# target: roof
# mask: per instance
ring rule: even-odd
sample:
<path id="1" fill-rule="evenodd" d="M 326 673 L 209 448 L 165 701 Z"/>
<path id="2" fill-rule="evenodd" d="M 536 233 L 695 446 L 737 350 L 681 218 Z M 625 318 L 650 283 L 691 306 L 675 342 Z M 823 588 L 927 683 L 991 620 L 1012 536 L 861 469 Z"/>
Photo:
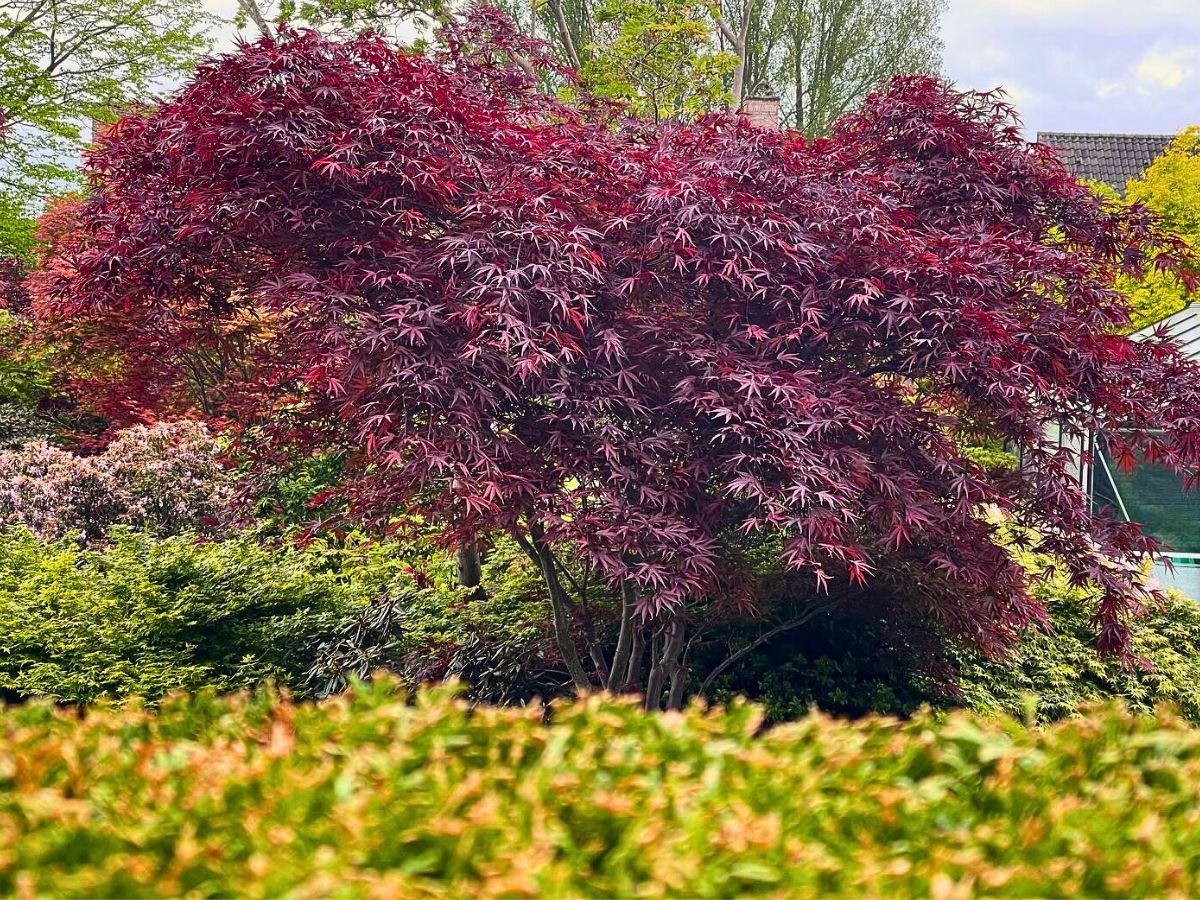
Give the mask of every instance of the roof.
<path id="1" fill-rule="evenodd" d="M 1167 335 L 1177 343 L 1185 356 L 1195 361 L 1200 361 L 1200 302 L 1195 302 L 1183 309 L 1158 321 L 1133 332 L 1130 336 L 1134 341 L 1149 338 L 1161 329 L 1165 329 Z"/>
<path id="2" fill-rule="evenodd" d="M 1037 141 L 1057 149 L 1067 169 L 1077 176 L 1105 183 L 1123 193 L 1127 182 L 1140 177 L 1154 160 L 1163 153 L 1174 139 L 1173 134 L 1110 134 L 1038 132 Z"/>

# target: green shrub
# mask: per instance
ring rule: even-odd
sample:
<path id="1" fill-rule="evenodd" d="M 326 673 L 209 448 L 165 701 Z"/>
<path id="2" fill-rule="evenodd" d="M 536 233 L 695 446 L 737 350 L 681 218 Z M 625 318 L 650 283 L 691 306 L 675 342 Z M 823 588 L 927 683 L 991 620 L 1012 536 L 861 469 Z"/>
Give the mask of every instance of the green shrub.
<path id="1" fill-rule="evenodd" d="M 176 697 L 157 711 L 93 709 L 82 716 L 38 704 L 0 711 L 0 894 L 67 896 L 641 896 L 990 895 L 1185 896 L 1200 889 L 1200 821 L 1194 805 L 1200 786 L 1200 732 L 1172 718 L 1133 717 L 1111 708 L 1035 730 L 962 712 L 940 719 L 838 721 L 816 716 L 758 734 L 761 710 L 743 703 L 714 713 L 645 714 L 632 702 L 598 698 L 556 707 L 548 725 L 538 709 L 469 708 L 442 689 L 421 691 L 411 700 L 380 683 L 351 697 L 310 706 L 257 697 Z"/>
<path id="2" fill-rule="evenodd" d="M 1187 718 L 1200 723 L 1200 604 L 1179 594 L 1171 594 L 1164 605 L 1150 609 L 1133 627 L 1132 649 L 1134 661 L 1098 654 L 1095 649 L 1094 603 L 1085 593 L 1056 579 L 1037 589 L 1043 593 L 1050 619 L 1050 631 L 1030 630 L 1007 659 L 991 660 L 973 652 L 961 651 L 958 655 L 963 703 L 977 711 L 1031 717 L 1047 722 L 1073 714 L 1082 704 L 1119 697 L 1134 711 L 1148 713 L 1166 701 L 1176 706 Z"/>
<path id="3" fill-rule="evenodd" d="M 1033 587 L 1048 611 L 1048 628 L 1029 628 L 1007 656 L 995 660 L 926 631 L 876 627 L 870 618 L 835 615 L 817 619 L 758 648 L 717 682 L 712 696 L 721 700 L 741 694 L 764 704 L 771 722 L 797 718 L 813 706 L 838 715 L 861 715 L 868 712 L 908 715 L 924 703 L 935 707 L 964 706 L 983 714 L 1000 714 L 1042 722 L 1058 720 L 1093 702 L 1119 699 L 1135 712 L 1152 713 L 1159 704 L 1171 703 L 1189 720 L 1200 722 L 1200 603 L 1175 593 L 1132 625 L 1132 660 L 1102 655 L 1096 652 L 1095 599 L 1085 590 L 1070 586 L 1065 576 L 1055 576 Z M 1026 563 L 1034 572 L 1045 568 L 1046 559 L 1029 553 Z"/>
<path id="4" fill-rule="evenodd" d="M 338 549 L 317 543 L 304 550 L 265 546 L 243 537 L 200 544 L 190 536 L 158 540 L 137 531 L 114 529 L 110 547 L 85 551 L 68 540 L 44 544 L 24 530 L 0 531 L 0 690 L 11 699 L 41 694 L 71 703 L 134 694 L 153 699 L 172 689 L 194 689 L 208 685 L 224 690 L 255 684 L 265 678 L 297 682 L 308 663 L 307 649 L 318 636 L 328 634 L 334 623 L 389 588 L 403 565 L 388 549 L 351 543 Z"/>
<path id="5" fill-rule="evenodd" d="M 313 661 L 305 677 L 304 690 L 320 698 L 344 690 L 352 677 L 363 678 L 380 668 L 394 672 L 410 683 L 454 677 L 468 684 L 467 694 L 475 701 L 495 704 L 524 703 L 538 696 L 545 698 L 560 694 L 568 681 L 548 626 L 549 607 L 539 575 L 511 540 L 499 536 L 485 554 L 481 573 L 486 594 L 481 598 L 455 584 L 452 556 L 427 546 L 408 547 L 412 582 L 422 587 L 402 590 L 349 614 L 312 650 Z"/>
<path id="6" fill-rule="evenodd" d="M 923 705 L 946 705 L 950 700 L 953 672 L 941 657 L 941 639 L 931 634 L 914 634 L 911 630 L 882 625 L 877 618 L 869 615 L 832 614 L 817 618 L 762 645 L 713 683 L 710 698 L 721 703 L 742 695 L 763 705 L 770 723 L 802 717 L 813 707 L 834 715 L 862 716 L 869 713 L 909 715 Z M 735 645 L 748 643 L 756 631 L 729 627 L 726 634 L 740 640 Z M 702 673 L 713 651 L 694 654 Z M 723 641 L 716 648 L 725 653 Z"/>

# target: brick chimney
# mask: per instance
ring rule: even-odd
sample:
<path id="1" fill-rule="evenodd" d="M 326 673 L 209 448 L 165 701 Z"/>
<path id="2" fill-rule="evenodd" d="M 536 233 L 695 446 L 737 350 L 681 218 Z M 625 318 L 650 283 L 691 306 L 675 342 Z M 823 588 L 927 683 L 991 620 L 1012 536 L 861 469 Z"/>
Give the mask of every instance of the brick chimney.
<path id="1" fill-rule="evenodd" d="M 91 142 L 94 143 L 98 142 L 113 125 L 113 121 L 108 119 L 102 119 L 92 115 L 90 124 Z"/>
<path id="2" fill-rule="evenodd" d="M 778 97 L 751 96 L 745 99 L 742 110 L 753 126 L 766 129 L 777 129 L 779 125 L 779 110 L 780 102 Z"/>

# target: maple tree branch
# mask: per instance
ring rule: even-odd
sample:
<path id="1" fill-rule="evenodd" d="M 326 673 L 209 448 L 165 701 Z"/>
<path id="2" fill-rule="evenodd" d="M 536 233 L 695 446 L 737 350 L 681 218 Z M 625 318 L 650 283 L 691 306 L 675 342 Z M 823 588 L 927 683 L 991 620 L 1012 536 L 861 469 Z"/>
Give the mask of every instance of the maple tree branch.
<path id="1" fill-rule="evenodd" d="M 701 684 L 698 693 L 703 696 L 713 681 L 735 663 L 777 635 L 800 626 L 835 606 L 839 598 L 828 598 L 824 601 L 813 605 L 797 616 L 780 624 L 764 633 L 749 644 L 727 657 L 711 671 Z"/>

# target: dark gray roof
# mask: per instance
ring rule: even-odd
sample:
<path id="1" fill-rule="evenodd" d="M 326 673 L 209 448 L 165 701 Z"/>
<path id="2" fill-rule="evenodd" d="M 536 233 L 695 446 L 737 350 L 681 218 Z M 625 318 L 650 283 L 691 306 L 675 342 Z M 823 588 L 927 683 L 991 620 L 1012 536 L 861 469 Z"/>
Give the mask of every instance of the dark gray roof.
<path id="1" fill-rule="evenodd" d="M 1185 355 L 1194 360 L 1200 361 L 1200 302 L 1190 304 L 1184 309 L 1133 332 L 1130 336 L 1135 341 L 1142 340 L 1152 336 L 1162 330 L 1179 345 Z"/>
<path id="2" fill-rule="evenodd" d="M 1037 141 L 1057 149 L 1067 168 L 1076 176 L 1106 183 L 1123 193 L 1127 182 L 1141 176 L 1152 162 L 1165 151 L 1175 136 L 1168 134 L 1107 134 L 1038 132 Z"/>

